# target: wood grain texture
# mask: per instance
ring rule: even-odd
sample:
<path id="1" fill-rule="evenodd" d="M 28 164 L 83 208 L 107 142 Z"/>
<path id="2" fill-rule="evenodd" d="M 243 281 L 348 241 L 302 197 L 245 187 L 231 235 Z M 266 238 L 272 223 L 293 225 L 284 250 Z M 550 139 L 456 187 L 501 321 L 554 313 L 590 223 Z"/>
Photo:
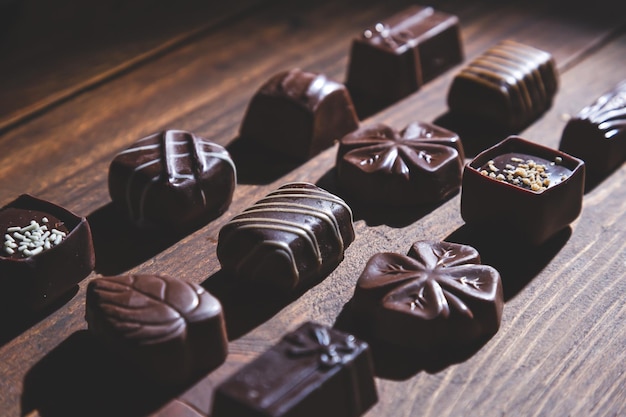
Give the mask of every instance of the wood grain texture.
<path id="1" fill-rule="evenodd" d="M 218 232 L 224 223 L 270 191 L 289 181 L 309 181 L 335 193 L 334 164 L 336 145 L 302 165 L 277 164 L 270 155 L 242 146 L 236 135 L 249 98 L 264 81 L 279 71 L 293 67 L 322 72 L 341 82 L 345 75 L 350 39 L 378 19 L 393 14 L 412 2 L 401 0 L 383 2 L 356 1 L 301 3 L 274 0 L 167 50 L 56 105 L 0 134 L 0 206 L 27 191 L 88 217 L 94 233 L 98 268 L 76 291 L 41 317 L 24 319 L 4 315 L 0 321 L 0 409 L 5 416 L 144 416 L 175 398 L 204 414 L 210 411 L 212 392 L 216 385 L 278 341 L 282 335 L 308 319 L 343 328 L 351 325 L 347 306 L 361 270 L 371 255 L 381 251 L 406 252 L 417 239 L 447 239 L 476 246 L 485 263 L 499 268 L 507 297 L 500 331 L 476 351 L 429 358 L 403 358 L 403 362 L 390 360 L 383 350 L 375 350 L 379 401 L 366 416 L 556 416 L 617 416 L 626 414 L 626 312 L 623 301 L 626 285 L 626 169 L 622 167 L 586 193 L 581 217 L 543 248 L 512 254 L 466 229 L 460 216 L 458 195 L 435 207 L 393 212 L 354 206 L 356 238 L 340 264 L 324 281 L 291 300 L 249 297 L 236 291 L 221 271 L 215 254 Z M 183 392 L 148 392 L 88 336 L 84 319 L 85 286 L 94 276 L 125 272 L 170 274 L 202 285 L 223 301 L 231 348 L 226 363 Z M 553 53 L 562 76 L 553 107 L 520 135 L 548 146 L 557 147 L 566 119 L 624 78 L 626 39 L 623 16 L 610 1 L 566 7 L 567 1 L 510 2 L 453 0 L 434 2 L 435 6 L 460 18 L 467 61 L 502 39 L 513 39 Z M 115 154 L 141 137 L 166 128 L 186 129 L 230 148 L 242 173 L 229 211 L 206 226 L 182 238 L 137 236 L 122 227 L 110 204 L 106 182 L 108 165 Z M 456 66 L 402 101 L 363 122 L 379 121 L 400 129 L 413 120 L 446 121 L 445 97 Z M 41 97 L 51 94 L 46 88 L 27 83 Z M 47 69 L 55 74 L 60 68 L 51 63 Z M 129 60 L 138 53 L 135 49 L 124 58 Z M 168 43 L 166 36 L 152 46 Z M 85 68 L 77 74 L 95 75 Z M 475 138 L 462 135 L 464 143 Z M 19 111 L 18 103 L 8 111 Z"/>

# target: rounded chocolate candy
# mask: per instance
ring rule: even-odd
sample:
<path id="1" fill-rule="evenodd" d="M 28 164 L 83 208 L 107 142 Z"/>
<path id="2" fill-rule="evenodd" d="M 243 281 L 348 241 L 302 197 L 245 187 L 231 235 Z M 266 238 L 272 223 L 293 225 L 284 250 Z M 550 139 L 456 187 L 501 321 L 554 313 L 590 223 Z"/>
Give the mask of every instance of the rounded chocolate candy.
<path id="1" fill-rule="evenodd" d="M 203 224 L 221 215 L 230 205 L 236 184 L 236 168 L 227 150 L 221 146 L 189 132 L 178 130 L 168 130 L 140 139 L 125 150 L 116 155 L 110 165 L 108 183 L 111 198 L 121 211 L 125 212 L 130 220 L 140 227 L 154 228 L 159 227 L 176 232 L 183 232 Z"/>
<path id="2" fill-rule="evenodd" d="M 361 128 L 343 137 L 340 142 L 336 161 L 338 181 L 343 193 L 359 201 L 374 204 L 402 206 L 437 203 L 443 200 L 459 190 L 464 160 L 464 151 L 458 135 L 438 126 L 422 122 L 413 122 L 400 132 L 383 124 L 376 124 Z"/>
<path id="3" fill-rule="evenodd" d="M 123 275 L 93 279 L 88 285 L 86 299 L 86 317 L 89 331 L 99 340 L 152 380 L 165 385 L 184 384 L 208 372 L 224 362 L 228 348 L 224 318 L 220 302 L 200 286 L 172 277 L 156 275 Z"/>

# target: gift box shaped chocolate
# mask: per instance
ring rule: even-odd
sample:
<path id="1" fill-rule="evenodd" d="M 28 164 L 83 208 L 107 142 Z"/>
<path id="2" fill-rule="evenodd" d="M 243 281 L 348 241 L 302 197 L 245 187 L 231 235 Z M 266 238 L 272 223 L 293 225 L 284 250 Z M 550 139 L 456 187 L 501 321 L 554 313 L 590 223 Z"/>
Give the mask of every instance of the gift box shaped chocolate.
<path id="1" fill-rule="evenodd" d="M 600 179 L 604 177 L 621 165 L 626 159 L 626 80 L 623 80 L 597 99 L 595 102 L 584 108 L 575 116 L 569 120 L 563 131 L 559 149 L 565 152 L 584 160 L 586 166 L 587 178 Z"/>
<path id="2" fill-rule="evenodd" d="M 461 193 L 461 215 L 467 224 L 479 228 L 483 234 L 488 234 L 501 239 L 505 237 L 513 244 L 519 243 L 540 245 L 575 220 L 581 212 L 585 180 L 585 166 L 583 161 L 568 154 L 524 139 L 518 136 L 511 136 L 478 155 L 464 168 Z"/>
<path id="3" fill-rule="evenodd" d="M 90 226 L 85 217 L 80 217 L 64 208 L 52 203 L 27 194 L 23 194 L 0 210 L 0 228 L 5 241 L 0 251 L 0 303 L 4 306 L 13 306 L 21 310 L 34 312 L 45 308 L 71 289 L 92 272 L 95 266 L 95 256 Z"/>
<path id="4" fill-rule="evenodd" d="M 368 344 L 349 334 L 308 321 L 285 336 L 274 346 L 226 380 L 216 389 L 212 417 L 320 417 L 353 417 L 363 415 L 378 400 L 373 373 L 372 361 Z"/>

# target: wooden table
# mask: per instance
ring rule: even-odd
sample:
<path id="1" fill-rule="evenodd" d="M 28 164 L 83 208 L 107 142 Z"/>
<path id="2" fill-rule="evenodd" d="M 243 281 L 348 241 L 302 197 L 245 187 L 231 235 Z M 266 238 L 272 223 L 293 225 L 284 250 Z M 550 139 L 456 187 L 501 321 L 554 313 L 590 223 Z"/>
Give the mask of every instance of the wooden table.
<path id="1" fill-rule="evenodd" d="M 418 239 L 452 239 L 473 244 L 462 225 L 459 194 L 430 210 L 376 213 L 355 209 L 356 240 L 346 251 L 345 260 L 322 282 L 290 302 L 251 299 L 228 292 L 214 251 L 221 225 L 265 194 L 288 181 L 309 181 L 335 192 L 334 169 L 335 145 L 304 164 L 269 166 L 236 142 L 239 126 L 249 98 L 264 81 L 280 70 L 298 67 L 344 81 L 351 39 L 365 27 L 412 4 L 403 0 L 374 1 L 368 0 L 305 2 L 247 0 L 226 2 L 152 2 L 145 0 L 91 4 L 72 0 L 49 2 L 35 0 L 14 2 L 0 7 L 0 207 L 25 192 L 52 201 L 90 219 L 97 255 L 97 269 L 53 309 L 32 319 L 6 314 L 0 318 L 0 415 L 5 416 L 144 416 L 172 400 L 208 413 L 214 386 L 278 341 L 283 334 L 308 320 L 341 327 L 359 273 L 370 256 L 381 251 L 405 252 Z M 379 401 L 366 416 L 626 416 L 626 166 L 622 167 L 585 193 L 582 214 L 558 240 L 539 250 L 512 256 L 480 247 L 484 262 L 500 269 L 506 300 L 500 331 L 479 349 L 463 358 L 433 358 L 432 366 L 392 367 L 384 356 L 375 356 Z M 147 392 L 88 337 L 84 316 L 85 286 L 93 277 L 128 272 L 169 274 L 202 285 L 223 299 L 230 341 L 228 361 L 195 384 L 177 395 Z M 521 1 L 515 2 L 451 0 L 430 3 L 437 8 L 460 17 L 466 62 L 503 38 L 516 40 L 553 53 L 560 72 L 560 87 L 552 108 L 520 135 L 545 145 L 557 148 L 566 119 L 626 77 L 626 22 L 617 2 Z M 189 130 L 225 146 L 236 154 L 240 175 L 232 205 L 224 215 L 195 232 L 177 240 L 164 237 L 149 240 L 122 228 L 111 208 L 107 187 L 108 165 L 115 154 L 139 138 L 168 127 Z M 422 87 L 418 92 L 361 122 L 384 122 L 400 129 L 413 120 L 436 121 L 447 113 L 446 92 L 459 65 Z"/>

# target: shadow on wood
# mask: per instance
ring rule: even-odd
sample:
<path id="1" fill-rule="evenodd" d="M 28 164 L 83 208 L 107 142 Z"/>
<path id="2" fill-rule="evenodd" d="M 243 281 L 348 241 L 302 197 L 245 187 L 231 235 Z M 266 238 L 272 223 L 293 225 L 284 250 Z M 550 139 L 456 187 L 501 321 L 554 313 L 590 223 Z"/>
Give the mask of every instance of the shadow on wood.
<path id="1" fill-rule="evenodd" d="M 422 350 L 392 345 L 375 339 L 364 329 L 359 328 L 353 320 L 349 302 L 345 304 L 334 325 L 338 329 L 352 334 L 359 338 L 368 342 L 372 351 L 375 373 L 377 377 L 387 379 L 400 381 L 409 379 L 420 372 L 436 373 L 442 371 L 452 364 L 460 363 L 468 359 L 484 346 L 488 339 L 479 341 L 474 344 L 462 346 L 456 345 L 445 348 L 440 348 L 429 350 Z"/>
<path id="2" fill-rule="evenodd" d="M 38 409 L 40 417 L 111 417 L 143 417 L 162 406 L 172 398 L 180 393 L 182 389 L 168 389 L 156 386 L 134 372 L 124 361 L 105 350 L 85 329 L 72 334 L 33 367 L 29 371 L 25 378 L 22 399 L 22 416 Z"/>
<path id="3" fill-rule="evenodd" d="M 63 306 L 75 296 L 80 286 L 76 285 L 43 310 L 36 312 L 28 312 L 22 311 L 23 307 L 19 305 L 7 304 L 0 306 L 0 347 L 2 346 L 42 320 Z M 19 300 L 14 301 L 19 302 Z"/>
<path id="4" fill-rule="evenodd" d="M 150 259 L 160 252 L 171 246 L 184 237 L 183 235 L 168 234 L 161 230 L 139 230 L 134 226 L 110 203 L 91 213 L 87 218 L 91 228 L 96 258 L 95 272 L 104 275 L 115 275 L 125 272 Z"/>

